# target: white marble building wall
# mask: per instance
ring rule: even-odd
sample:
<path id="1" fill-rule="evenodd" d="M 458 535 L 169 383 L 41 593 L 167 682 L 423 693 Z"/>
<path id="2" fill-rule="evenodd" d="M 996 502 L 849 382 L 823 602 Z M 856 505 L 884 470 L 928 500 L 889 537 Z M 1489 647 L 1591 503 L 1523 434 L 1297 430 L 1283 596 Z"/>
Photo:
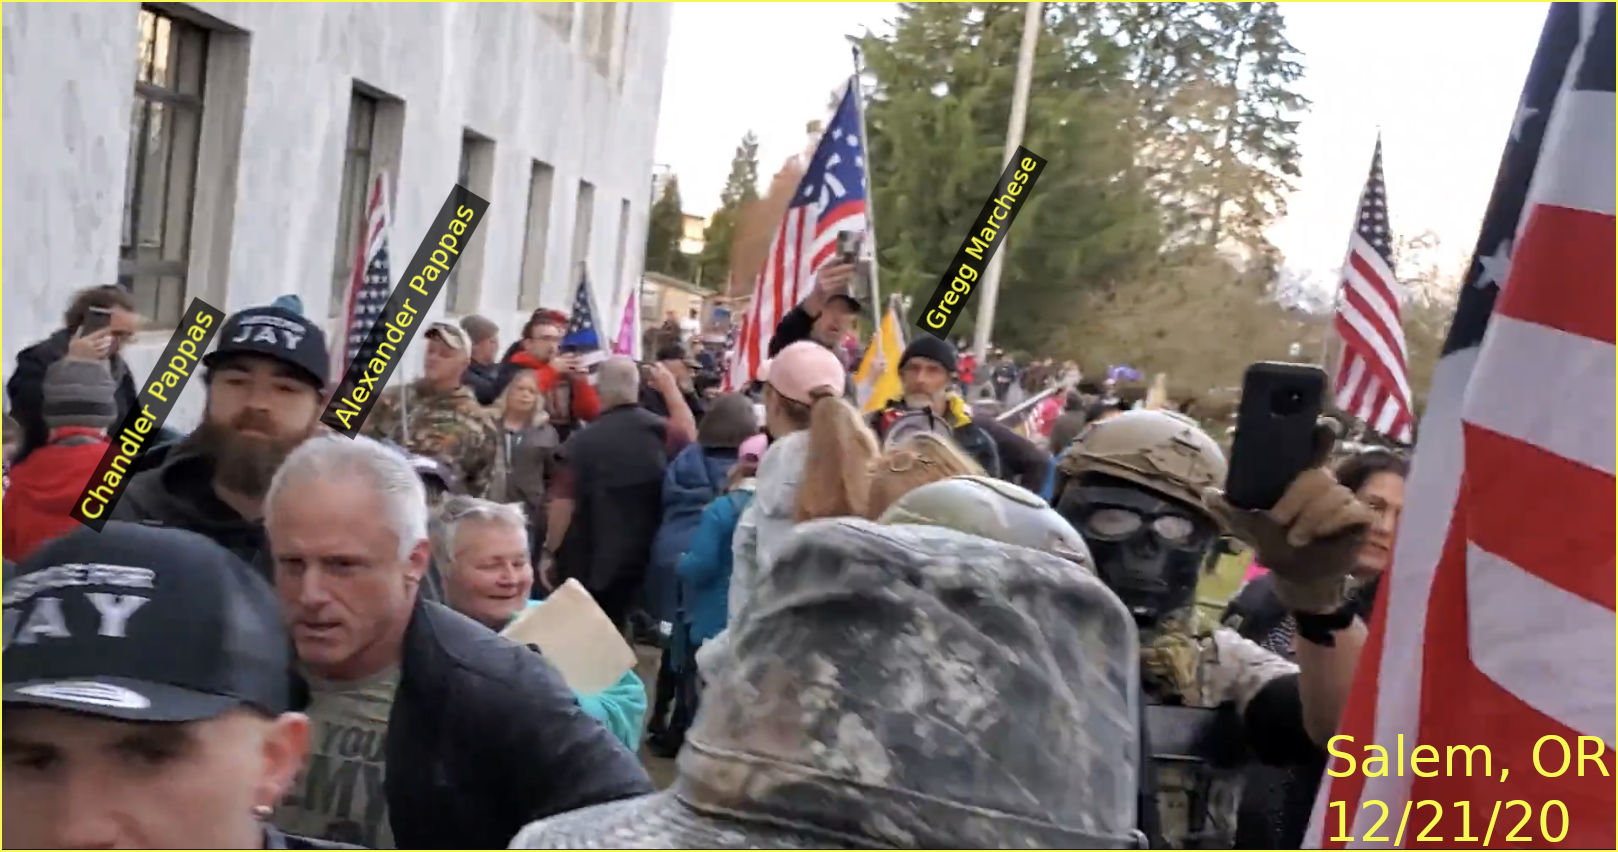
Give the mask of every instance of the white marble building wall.
<path id="1" fill-rule="evenodd" d="M 616 4 L 621 27 L 613 49 L 615 67 L 604 76 L 584 51 L 585 5 L 575 3 L 571 35 L 566 37 L 541 18 L 545 4 L 200 3 L 181 7 L 209 17 L 218 33 L 210 49 L 205 121 L 233 124 L 218 135 L 228 143 L 201 154 L 195 233 L 187 292 L 229 312 L 297 292 L 311 317 L 331 317 L 331 283 L 350 96 L 356 80 L 404 102 L 393 203 L 394 274 L 414 251 L 457 176 L 465 128 L 494 140 L 495 152 L 480 280 L 460 284 L 477 290 L 470 308 L 501 323 L 503 340 L 513 339 L 528 311 L 518 306 L 532 160 L 555 168 L 541 304 L 566 309 L 571 299 L 575 204 L 581 178 L 596 186 L 587 261 L 603 334 L 617 331 L 617 301 L 639 280 L 650 196 L 650 180 L 671 8 L 662 4 Z M 18 351 L 54 329 L 73 290 L 116 280 L 137 42 L 138 4 L 7 4 L 3 6 L 4 106 L 3 356 L 7 379 Z M 145 377 L 173 331 L 156 329 L 141 333 L 126 354 L 137 376 Z M 199 381 L 181 397 L 169 423 L 186 429 L 202 411 Z M 621 202 L 630 204 L 621 280 L 617 281 Z M 406 358 L 400 369 L 419 373 L 420 357 Z M 442 293 L 433 313 L 447 311 Z"/>

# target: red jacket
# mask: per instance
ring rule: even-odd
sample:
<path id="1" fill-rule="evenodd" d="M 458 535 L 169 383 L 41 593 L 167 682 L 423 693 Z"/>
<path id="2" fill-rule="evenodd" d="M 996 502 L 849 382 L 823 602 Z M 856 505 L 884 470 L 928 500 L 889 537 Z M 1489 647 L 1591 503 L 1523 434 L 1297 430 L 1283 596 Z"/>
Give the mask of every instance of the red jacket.
<path id="1" fill-rule="evenodd" d="M 511 363 L 536 372 L 539 391 L 546 404 L 547 411 L 553 423 L 579 423 L 596 419 L 600 413 L 600 402 L 596 390 L 583 376 L 573 375 L 565 376 L 548 363 L 540 361 L 527 351 L 518 351 L 511 359 Z M 566 405 L 565 413 L 559 409 Z M 557 402 L 566 398 L 568 402 Z"/>
<path id="2" fill-rule="evenodd" d="M 11 486 L 3 497 L 3 538 L 0 543 L 4 558 L 18 563 L 48 541 L 70 531 L 80 524 L 68 514 L 80 497 L 110 443 L 102 431 L 80 427 L 66 427 L 52 431 L 49 443 L 37 449 L 11 470 Z M 63 443 L 63 438 L 88 437 L 90 441 Z"/>

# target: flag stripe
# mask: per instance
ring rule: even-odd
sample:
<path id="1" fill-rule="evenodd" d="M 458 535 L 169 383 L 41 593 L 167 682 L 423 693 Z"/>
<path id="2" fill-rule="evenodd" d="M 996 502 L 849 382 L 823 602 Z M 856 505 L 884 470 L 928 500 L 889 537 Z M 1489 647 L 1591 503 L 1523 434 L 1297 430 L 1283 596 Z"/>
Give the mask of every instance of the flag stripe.
<path id="1" fill-rule="evenodd" d="M 1488 359 L 1489 370 L 1473 376 L 1465 411 L 1466 421 L 1570 460 L 1611 477 L 1615 468 L 1612 412 L 1618 403 L 1610 377 L 1614 375 L 1615 351 L 1611 345 L 1497 314 L 1488 334 L 1500 357 Z M 1606 417 L 1582 417 L 1569 414 L 1590 407 L 1610 412 Z"/>
<path id="2" fill-rule="evenodd" d="M 1568 160 L 1586 165 L 1578 170 L 1556 169 L 1544 170 L 1536 174 L 1529 198 L 1532 205 L 1546 204 L 1588 211 L 1608 217 L 1615 216 L 1615 183 L 1618 179 L 1613 154 L 1615 147 L 1615 106 L 1613 93 L 1609 91 L 1568 91 L 1560 98 L 1553 116 L 1542 158 L 1549 162 Z"/>
<path id="3" fill-rule="evenodd" d="M 1488 470 L 1487 478 L 1476 478 L 1468 484 L 1472 496 L 1500 498 L 1473 500 L 1471 542 L 1486 551 L 1517 564 L 1542 566 L 1540 576 L 1585 599 L 1612 609 L 1615 595 L 1611 573 L 1602 576 L 1586 569 L 1590 565 L 1613 561 L 1612 478 L 1555 456 L 1529 444 L 1470 424 L 1465 427 L 1468 469 Z M 1606 519 L 1570 525 L 1567 520 L 1606 510 Z M 1522 536 L 1522 529 L 1559 529 L 1555 536 Z M 1544 489 L 1545 482 L 1559 483 L 1556 489 Z"/>
<path id="4" fill-rule="evenodd" d="M 1596 603 L 1556 586 L 1507 559 L 1470 543 L 1466 557 L 1468 602 L 1471 614 L 1471 663 L 1522 703 L 1584 735 L 1601 737 L 1609 748 L 1616 748 L 1612 682 L 1591 673 L 1614 671 L 1618 663 L 1613 641 L 1611 536 L 1605 557 L 1608 585 L 1605 603 Z M 1554 640 L 1559 653 L 1546 655 L 1546 641 Z"/>
<path id="5" fill-rule="evenodd" d="M 1613 346 L 1614 340 L 1614 317 L 1618 307 L 1612 275 L 1615 265 L 1615 241 L 1612 217 L 1556 206 L 1544 206 L 1535 211 L 1524 232 L 1524 240 L 1512 260 L 1511 275 L 1495 314 L 1524 320 Z M 1511 280 L 1559 280 L 1567 283 L 1563 288 L 1513 288 Z"/>

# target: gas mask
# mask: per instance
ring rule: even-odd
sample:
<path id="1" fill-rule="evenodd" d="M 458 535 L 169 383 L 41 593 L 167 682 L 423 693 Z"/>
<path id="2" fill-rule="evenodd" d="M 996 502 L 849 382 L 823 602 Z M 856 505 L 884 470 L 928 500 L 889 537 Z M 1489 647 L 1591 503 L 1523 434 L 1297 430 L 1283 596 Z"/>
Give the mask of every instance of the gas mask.
<path id="1" fill-rule="evenodd" d="M 1193 604 L 1202 564 L 1218 536 L 1216 524 L 1200 511 L 1121 480 L 1103 476 L 1087 476 L 1063 489 L 1057 509 L 1087 541 L 1101 579 L 1112 589 L 1131 612 L 1143 634 L 1152 630 L 1165 616 Z"/>

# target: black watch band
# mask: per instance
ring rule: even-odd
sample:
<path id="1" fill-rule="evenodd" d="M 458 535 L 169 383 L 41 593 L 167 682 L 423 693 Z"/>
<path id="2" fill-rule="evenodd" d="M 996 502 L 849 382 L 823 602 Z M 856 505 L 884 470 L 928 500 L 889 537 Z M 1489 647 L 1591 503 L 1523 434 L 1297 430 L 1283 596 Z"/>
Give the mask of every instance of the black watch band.
<path id="1" fill-rule="evenodd" d="M 1296 623 L 1298 636 L 1320 647 L 1335 647 L 1335 633 L 1349 627 L 1356 617 L 1354 607 L 1350 605 L 1345 605 L 1330 613 L 1314 613 L 1294 611 L 1292 614 Z"/>

